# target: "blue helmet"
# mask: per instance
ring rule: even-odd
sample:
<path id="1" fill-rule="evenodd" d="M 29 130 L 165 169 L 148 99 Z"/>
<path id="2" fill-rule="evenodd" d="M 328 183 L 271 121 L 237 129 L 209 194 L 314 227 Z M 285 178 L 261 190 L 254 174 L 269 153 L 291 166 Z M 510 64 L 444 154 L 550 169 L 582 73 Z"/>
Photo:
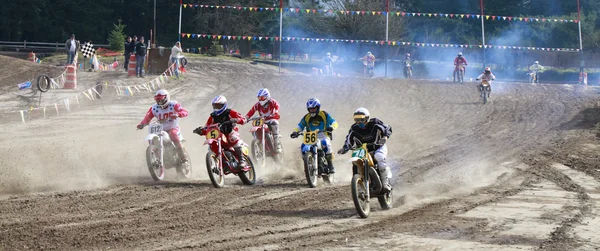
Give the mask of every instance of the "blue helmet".
<path id="1" fill-rule="evenodd" d="M 308 100 L 306 105 L 308 111 L 312 117 L 316 116 L 319 113 L 321 104 L 319 100 L 316 98 L 312 98 Z M 315 112 L 311 112 L 310 109 L 312 108 L 316 108 L 316 110 Z"/>
<path id="2" fill-rule="evenodd" d="M 221 95 L 217 96 L 211 101 L 213 109 L 213 113 L 217 116 L 221 115 L 227 108 L 227 101 L 226 97 L 225 97 Z"/>
<path id="3" fill-rule="evenodd" d="M 271 98 L 269 90 L 266 88 L 262 88 L 264 89 L 260 89 L 257 94 L 257 99 L 258 97 L 259 103 L 263 106 L 264 106 L 268 103 Z"/>

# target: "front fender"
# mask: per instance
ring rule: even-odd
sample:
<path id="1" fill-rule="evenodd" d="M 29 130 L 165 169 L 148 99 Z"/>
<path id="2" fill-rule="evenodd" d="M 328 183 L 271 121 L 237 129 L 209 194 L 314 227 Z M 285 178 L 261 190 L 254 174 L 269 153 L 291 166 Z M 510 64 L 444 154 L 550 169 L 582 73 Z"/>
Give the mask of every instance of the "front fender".
<path id="1" fill-rule="evenodd" d="M 303 144 L 301 146 L 301 150 L 302 154 L 304 154 L 308 152 L 312 152 L 314 154 L 318 153 L 317 152 L 317 147 L 315 145 L 311 145 Z"/>
<path id="2" fill-rule="evenodd" d="M 217 140 L 215 139 L 208 139 L 204 141 L 204 145 L 210 145 L 217 142 Z"/>

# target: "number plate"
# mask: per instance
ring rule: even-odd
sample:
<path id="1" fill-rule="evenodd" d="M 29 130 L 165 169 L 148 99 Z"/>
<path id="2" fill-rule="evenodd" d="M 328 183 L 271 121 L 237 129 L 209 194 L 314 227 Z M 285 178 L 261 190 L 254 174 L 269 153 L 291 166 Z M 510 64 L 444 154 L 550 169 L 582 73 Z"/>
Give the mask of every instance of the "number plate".
<path id="1" fill-rule="evenodd" d="M 489 82 L 487 81 L 483 81 L 482 84 L 484 86 L 488 86 L 489 84 Z"/>
<path id="2" fill-rule="evenodd" d="M 262 126 L 264 123 L 264 119 L 257 119 L 259 120 L 254 120 L 252 123 L 253 126 L 258 127 Z"/>
<path id="3" fill-rule="evenodd" d="M 352 158 L 360 158 L 360 159 L 364 158 L 366 154 L 366 150 L 364 148 L 360 148 L 358 149 L 353 151 L 352 156 Z"/>
<path id="4" fill-rule="evenodd" d="M 316 143 L 318 139 L 317 134 L 317 132 L 306 132 L 304 135 L 304 143 L 307 144 L 311 144 L 311 145 Z"/>
<path id="5" fill-rule="evenodd" d="M 162 132 L 163 128 L 161 124 L 154 124 L 149 127 L 149 133 L 152 134 L 160 134 Z"/>
<path id="6" fill-rule="evenodd" d="M 206 134 L 206 138 L 209 139 L 217 139 L 220 135 L 220 131 L 217 129 L 213 129 L 211 130 Z"/>

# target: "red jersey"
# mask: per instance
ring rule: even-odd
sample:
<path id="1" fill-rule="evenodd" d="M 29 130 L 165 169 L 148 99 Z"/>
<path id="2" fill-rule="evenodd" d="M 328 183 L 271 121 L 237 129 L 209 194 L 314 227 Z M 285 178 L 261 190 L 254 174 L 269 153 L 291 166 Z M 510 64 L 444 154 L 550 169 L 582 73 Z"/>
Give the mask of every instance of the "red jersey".
<path id="1" fill-rule="evenodd" d="M 456 57 L 454 61 L 454 65 L 455 65 L 459 66 L 465 64 L 463 65 L 468 65 L 467 61 L 465 57 Z"/>
<path id="2" fill-rule="evenodd" d="M 280 107 L 277 101 L 271 98 L 267 103 L 266 106 L 263 106 L 258 102 L 252 107 L 248 113 L 247 112 L 246 118 L 252 117 L 257 111 L 260 116 L 264 116 L 265 117 L 265 121 L 272 120 L 276 120 L 280 119 L 279 110 Z"/>

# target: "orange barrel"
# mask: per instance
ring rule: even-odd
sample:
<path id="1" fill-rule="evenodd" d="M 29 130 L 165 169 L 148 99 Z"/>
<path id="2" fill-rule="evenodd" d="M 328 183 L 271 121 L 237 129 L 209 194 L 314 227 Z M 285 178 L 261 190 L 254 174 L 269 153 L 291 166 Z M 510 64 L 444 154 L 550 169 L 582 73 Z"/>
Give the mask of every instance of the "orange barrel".
<path id="1" fill-rule="evenodd" d="M 136 76 L 136 56 L 134 54 L 130 55 L 130 56 L 128 68 L 128 76 Z"/>
<path id="2" fill-rule="evenodd" d="M 67 66 L 66 67 L 66 79 L 64 85 L 64 89 L 76 89 L 77 87 L 76 68 L 74 65 L 69 65 Z"/>

